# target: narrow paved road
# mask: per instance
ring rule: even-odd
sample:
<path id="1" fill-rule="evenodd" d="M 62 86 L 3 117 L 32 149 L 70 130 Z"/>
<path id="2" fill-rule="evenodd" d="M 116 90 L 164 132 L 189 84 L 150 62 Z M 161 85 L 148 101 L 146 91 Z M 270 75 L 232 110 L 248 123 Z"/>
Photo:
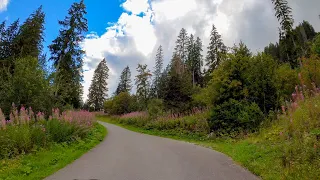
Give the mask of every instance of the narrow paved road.
<path id="1" fill-rule="evenodd" d="M 95 148 L 70 165 L 47 178 L 47 180 L 253 180 L 258 178 L 246 170 L 235 164 L 231 159 L 220 153 L 215 151 L 188 143 L 147 135 L 132 132 L 114 125 L 101 123 L 108 128 L 108 135 L 106 139 Z"/>

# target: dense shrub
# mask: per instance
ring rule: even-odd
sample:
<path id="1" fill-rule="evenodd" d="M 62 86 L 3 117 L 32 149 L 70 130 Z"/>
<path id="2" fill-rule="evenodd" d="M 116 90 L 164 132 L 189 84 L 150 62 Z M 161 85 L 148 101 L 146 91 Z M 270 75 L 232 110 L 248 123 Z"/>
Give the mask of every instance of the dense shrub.
<path id="1" fill-rule="evenodd" d="M 123 92 L 118 95 L 104 102 L 104 111 L 109 114 L 114 115 L 119 115 L 128 113 L 133 112 L 139 110 L 139 105 L 135 96 L 131 96 L 128 92 Z"/>
<path id="2" fill-rule="evenodd" d="M 42 148 L 46 147 L 52 143 L 63 143 L 61 142 L 69 143 L 86 137 L 94 122 L 94 115 L 85 111 L 68 111 L 61 114 L 58 109 L 53 110 L 53 116 L 50 116 L 49 120 L 44 120 L 44 114 L 40 112 L 35 114 L 30 107 L 28 110 L 22 107 L 19 112 L 14 106 L 8 122 L 6 119 L 0 108 L 0 119 L 1 123 L 0 130 L 0 159 L 5 158 L 10 158 L 23 153 L 27 153 L 37 148 Z"/>
<path id="3" fill-rule="evenodd" d="M 314 55 L 313 55 L 309 58 L 302 58 L 302 65 L 301 72 L 299 75 L 300 83 L 306 86 L 306 87 L 303 88 L 312 89 L 313 87 L 313 85 L 311 84 L 315 83 L 316 85 L 320 85 L 320 56 Z"/>
<path id="4" fill-rule="evenodd" d="M 164 110 L 164 105 L 162 100 L 160 99 L 151 99 L 148 103 L 148 111 L 149 115 L 152 119 L 156 119 L 155 118 L 162 115 Z"/>
<path id="5" fill-rule="evenodd" d="M 243 101 L 238 101 L 233 99 L 229 99 L 231 100 L 225 102 L 220 105 L 218 105 L 213 108 L 211 116 L 208 121 L 211 130 L 216 134 L 236 133 L 242 131 L 251 131 L 257 128 L 263 119 L 263 114 L 258 105 L 254 103 L 251 103 Z"/>

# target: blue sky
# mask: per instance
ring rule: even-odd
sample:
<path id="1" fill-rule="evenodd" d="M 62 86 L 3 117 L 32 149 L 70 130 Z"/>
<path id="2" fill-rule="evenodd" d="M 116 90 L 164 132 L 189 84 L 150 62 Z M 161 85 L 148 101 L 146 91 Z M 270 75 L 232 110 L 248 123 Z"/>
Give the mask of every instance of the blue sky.
<path id="1" fill-rule="evenodd" d="M 67 13 L 67 11 L 75 0 L 30 0 L 26 2 L 26 0 L 11 0 L 7 7 L 7 11 L 0 13 L 0 21 L 7 19 L 9 23 L 19 18 L 21 23 L 33 12 L 40 6 L 42 5 L 44 11 L 46 15 L 45 34 L 45 51 L 47 51 L 47 47 L 58 34 L 59 27 L 58 24 L 58 20 L 63 20 Z M 100 35 L 104 33 L 107 26 L 108 26 L 108 22 L 116 22 L 123 10 L 120 6 L 121 2 L 120 0 L 87 0 L 85 1 L 87 8 L 88 15 L 86 16 L 88 20 L 89 32 L 94 31 Z"/>

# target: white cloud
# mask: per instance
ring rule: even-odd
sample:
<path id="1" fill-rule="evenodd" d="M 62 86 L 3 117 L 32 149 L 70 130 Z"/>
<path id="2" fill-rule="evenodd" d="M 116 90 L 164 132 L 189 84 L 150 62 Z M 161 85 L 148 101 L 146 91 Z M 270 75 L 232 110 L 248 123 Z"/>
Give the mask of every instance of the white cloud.
<path id="1" fill-rule="evenodd" d="M 278 37 L 278 28 L 279 24 L 274 16 L 274 13 L 271 1 L 243 0 L 139 0 L 126 0 L 121 6 L 125 10 L 119 18 L 117 22 L 110 25 L 104 34 L 100 36 L 93 32 L 89 34 L 83 44 L 83 49 L 86 50 L 85 65 L 86 70 L 84 87 L 85 89 L 84 98 L 86 99 L 87 93 L 91 80 L 93 72 L 97 65 L 103 58 L 107 59 L 108 65 L 110 70 L 109 85 L 109 94 L 112 94 L 116 88 L 120 74 L 124 67 L 128 65 L 131 69 L 133 80 L 136 73 L 135 69 L 138 63 L 146 63 L 151 70 L 154 65 L 154 58 L 156 50 L 160 44 L 164 47 L 165 63 L 168 63 L 171 57 L 176 38 L 181 28 L 186 28 L 188 32 L 200 37 L 203 41 L 204 55 L 206 52 L 206 48 L 209 42 L 209 35 L 213 24 L 215 24 L 225 43 L 230 46 L 242 40 L 254 51 L 259 50 L 271 42 L 277 41 Z M 318 30 L 320 30 L 320 20 L 318 19 L 319 11 L 316 7 L 320 6 L 320 0 L 308 0 L 308 2 L 297 0 L 292 0 L 291 3 L 296 21 L 308 20 Z"/>
<path id="2" fill-rule="evenodd" d="M 0 12 L 8 10 L 7 9 L 7 7 L 9 3 L 9 0 L 0 0 Z"/>
<path id="3" fill-rule="evenodd" d="M 126 11 L 131 12 L 136 15 L 141 14 L 139 13 L 144 13 L 149 9 L 149 5 L 148 0 L 128 0 L 121 5 Z"/>

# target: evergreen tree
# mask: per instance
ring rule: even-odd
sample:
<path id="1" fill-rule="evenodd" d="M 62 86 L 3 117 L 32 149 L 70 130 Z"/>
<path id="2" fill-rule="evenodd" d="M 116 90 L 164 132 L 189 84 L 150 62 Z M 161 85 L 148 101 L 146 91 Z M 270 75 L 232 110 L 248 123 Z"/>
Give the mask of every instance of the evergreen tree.
<path id="1" fill-rule="evenodd" d="M 93 105 L 95 110 L 99 110 L 103 109 L 103 106 L 104 102 L 108 96 L 108 86 L 107 88 L 108 83 L 107 82 L 109 75 L 108 76 L 109 69 L 108 67 L 105 59 L 103 59 L 99 64 L 94 73 L 90 88 L 89 89 L 88 99 L 88 103 L 90 107 Z"/>
<path id="2" fill-rule="evenodd" d="M 202 58 L 202 42 L 200 38 L 198 36 L 195 42 L 194 39 L 194 38 L 192 34 L 191 33 L 188 50 L 188 55 L 187 66 L 192 76 L 192 80 L 193 86 L 202 84 L 202 78 L 201 69 L 203 65 Z"/>
<path id="3" fill-rule="evenodd" d="M 185 63 L 187 61 L 188 55 L 188 43 L 189 43 L 187 31 L 183 28 L 182 28 L 176 41 L 176 45 L 174 49 L 174 51 L 173 58 L 176 55 L 180 58 L 183 63 Z"/>
<path id="4" fill-rule="evenodd" d="M 131 80 L 131 72 L 129 66 L 127 66 L 122 72 L 120 77 L 120 81 L 115 93 L 117 95 L 118 95 L 122 92 L 125 92 L 130 93 L 131 89 L 132 89 Z"/>
<path id="5" fill-rule="evenodd" d="M 189 109 L 190 107 L 191 98 L 192 90 L 192 81 L 190 73 L 187 71 L 182 71 L 181 67 L 183 63 L 179 56 L 175 55 L 172 60 L 171 64 L 171 68 L 167 77 L 167 83 L 166 88 L 164 92 L 164 102 L 166 105 L 166 107 L 173 111 L 178 112 L 184 111 Z"/>
<path id="6" fill-rule="evenodd" d="M 160 89 L 159 85 L 162 71 L 163 67 L 163 60 L 164 62 L 163 55 L 163 50 L 161 45 L 160 45 L 157 51 L 155 62 L 155 65 L 153 75 L 154 75 L 152 89 L 152 93 L 155 97 L 159 98 L 159 89 Z"/>
<path id="7" fill-rule="evenodd" d="M 148 99 L 150 87 L 150 79 L 151 75 L 150 70 L 147 69 L 147 65 L 144 65 L 138 64 L 137 71 L 138 71 L 138 75 L 136 77 L 135 83 L 137 88 L 137 92 L 136 93 L 138 100 L 143 106 L 143 108 L 146 108 L 147 106 Z"/>
<path id="8" fill-rule="evenodd" d="M 19 32 L 18 36 L 16 37 L 15 44 L 15 50 L 18 57 L 23 57 L 30 56 L 35 58 L 39 57 L 43 48 L 42 44 L 44 39 L 43 40 L 44 32 L 44 27 L 45 15 L 43 11 L 41 6 L 32 14 L 26 20 L 22 25 Z"/>
<path id="9" fill-rule="evenodd" d="M 252 56 L 252 54 L 247 46 L 241 41 L 240 42 L 238 46 L 236 45 L 235 44 L 233 48 L 232 46 L 232 52 L 235 56 L 250 57 Z"/>
<path id="10" fill-rule="evenodd" d="M 281 27 L 280 29 L 279 27 L 279 37 L 280 53 L 280 57 L 282 62 L 288 62 L 290 63 L 292 68 L 294 68 L 298 66 L 298 49 L 294 36 L 293 32 L 293 28 L 294 20 L 292 15 L 292 11 L 291 7 L 289 7 L 287 0 L 271 0 L 274 6 L 275 14 L 275 15 L 280 23 Z"/>
<path id="11" fill-rule="evenodd" d="M 206 60 L 206 64 L 208 67 L 208 71 L 207 73 L 211 74 L 220 64 L 223 58 L 223 55 L 226 54 L 226 48 L 222 41 L 221 36 L 218 32 L 215 26 L 213 24 L 210 37 L 210 41 L 209 45 L 207 49 L 208 49 Z"/>
<path id="12" fill-rule="evenodd" d="M 276 44 L 270 43 L 269 45 L 264 48 L 264 53 L 272 56 L 274 60 L 280 60 L 280 50 L 279 45 L 277 42 Z"/>
<path id="13" fill-rule="evenodd" d="M 87 20 L 84 16 L 87 14 L 85 5 L 83 0 L 81 0 L 80 3 L 74 3 L 68 11 L 68 15 L 63 21 L 59 21 L 59 23 L 62 27 L 59 32 L 59 36 L 53 41 L 53 44 L 49 46 L 51 53 L 51 57 L 50 59 L 54 61 L 54 65 L 56 69 L 54 82 L 55 86 L 55 95 L 58 100 L 62 102 L 62 106 L 67 104 L 72 105 L 76 108 L 80 107 L 82 91 L 82 87 L 81 83 L 83 80 L 83 56 L 85 52 L 81 49 L 80 44 L 84 38 L 84 34 L 88 29 Z"/>
<path id="14" fill-rule="evenodd" d="M 168 84 L 168 81 L 170 76 L 169 75 L 170 69 L 171 67 L 169 63 L 166 68 L 165 68 L 161 74 L 159 81 L 159 93 L 158 98 L 160 99 L 164 99 L 166 92 Z"/>
<path id="15" fill-rule="evenodd" d="M 15 52 L 14 54 L 14 52 L 15 40 L 18 35 L 20 27 L 19 24 L 19 20 L 15 20 L 9 27 L 5 27 L 5 22 L 1 23 L 0 45 L 0 62 L 1 62 L 7 67 L 14 59 Z"/>
<path id="16" fill-rule="evenodd" d="M 293 28 L 294 19 L 293 21 L 292 10 L 288 5 L 288 4 L 287 0 L 271 0 L 274 5 L 275 13 L 275 15 L 280 22 L 281 26 L 281 30 L 284 34 L 284 36 L 289 35 Z"/>

